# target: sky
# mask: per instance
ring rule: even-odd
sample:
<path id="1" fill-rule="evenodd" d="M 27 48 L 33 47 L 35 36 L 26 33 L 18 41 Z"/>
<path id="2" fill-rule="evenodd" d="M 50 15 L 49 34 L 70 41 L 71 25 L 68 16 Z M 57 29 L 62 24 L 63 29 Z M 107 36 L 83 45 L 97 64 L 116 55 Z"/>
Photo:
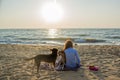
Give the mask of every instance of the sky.
<path id="1" fill-rule="evenodd" d="M 120 28 L 120 0 L 4 0 L 0 0 L 0 28 Z M 53 2 L 56 1 L 57 4 L 59 4 L 64 14 L 63 13 L 62 19 L 56 22 L 49 22 L 45 21 L 41 14 L 42 9 L 41 9 L 44 4 L 49 2 Z"/>

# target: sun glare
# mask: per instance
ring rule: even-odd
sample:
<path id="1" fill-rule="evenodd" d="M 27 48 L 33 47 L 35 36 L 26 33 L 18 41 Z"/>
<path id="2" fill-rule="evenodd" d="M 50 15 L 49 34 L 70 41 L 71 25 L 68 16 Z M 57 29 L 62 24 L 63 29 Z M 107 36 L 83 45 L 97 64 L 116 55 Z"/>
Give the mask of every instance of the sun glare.
<path id="1" fill-rule="evenodd" d="M 57 32 L 57 29 L 49 29 L 48 31 L 48 35 L 53 38 L 54 38 Z"/>
<path id="2" fill-rule="evenodd" d="M 63 10 L 60 5 L 59 5 L 55 2 L 53 3 L 47 3 L 42 6 L 42 11 L 41 9 L 43 19 L 48 22 L 57 22 L 61 20 L 63 16 Z"/>

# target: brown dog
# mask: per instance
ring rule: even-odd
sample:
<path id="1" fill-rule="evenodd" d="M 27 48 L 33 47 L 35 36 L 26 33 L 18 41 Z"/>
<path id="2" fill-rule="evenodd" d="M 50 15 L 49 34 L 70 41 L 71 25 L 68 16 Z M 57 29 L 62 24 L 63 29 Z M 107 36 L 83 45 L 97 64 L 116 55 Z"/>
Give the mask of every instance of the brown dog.
<path id="1" fill-rule="evenodd" d="M 58 49 L 54 48 L 49 50 L 53 51 L 52 52 L 52 53 L 47 55 L 43 54 L 38 55 L 34 57 L 28 59 L 26 60 L 30 60 L 34 59 L 35 64 L 37 67 L 37 71 L 39 74 L 39 70 L 41 62 L 45 62 L 52 63 L 54 66 L 55 68 L 55 63 L 57 56 Z"/>

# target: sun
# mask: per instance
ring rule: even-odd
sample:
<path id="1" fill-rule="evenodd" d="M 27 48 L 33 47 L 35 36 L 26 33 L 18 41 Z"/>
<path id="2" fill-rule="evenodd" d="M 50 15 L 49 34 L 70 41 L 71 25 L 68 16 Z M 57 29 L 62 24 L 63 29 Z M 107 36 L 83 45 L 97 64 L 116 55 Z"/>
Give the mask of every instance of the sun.
<path id="1" fill-rule="evenodd" d="M 48 22 L 56 22 L 60 21 L 63 17 L 63 10 L 59 4 L 55 3 L 47 3 L 43 5 L 42 8 L 41 12 L 42 14 L 43 19 Z"/>

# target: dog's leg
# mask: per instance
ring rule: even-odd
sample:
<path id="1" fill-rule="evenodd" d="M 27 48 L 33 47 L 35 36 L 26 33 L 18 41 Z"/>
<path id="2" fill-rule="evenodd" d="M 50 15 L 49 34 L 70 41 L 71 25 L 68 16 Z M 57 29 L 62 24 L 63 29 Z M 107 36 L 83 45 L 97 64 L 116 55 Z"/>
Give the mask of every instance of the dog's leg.
<path id="1" fill-rule="evenodd" d="M 37 73 L 39 73 L 40 63 L 41 62 L 37 62 Z"/>
<path id="2" fill-rule="evenodd" d="M 37 67 L 37 73 L 39 73 L 40 62 L 37 57 L 36 59 L 35 57 L 35 63 Z"/>
<path id="3" fill-rule="evenodd" d="M 55 60 L 53 63 L 53 70 L 55 70 Z"/>
<path id="4" fill-rule="evenodd" d="M 55 67 L 55 60 L 53 63 L 54 69 Z"/>

